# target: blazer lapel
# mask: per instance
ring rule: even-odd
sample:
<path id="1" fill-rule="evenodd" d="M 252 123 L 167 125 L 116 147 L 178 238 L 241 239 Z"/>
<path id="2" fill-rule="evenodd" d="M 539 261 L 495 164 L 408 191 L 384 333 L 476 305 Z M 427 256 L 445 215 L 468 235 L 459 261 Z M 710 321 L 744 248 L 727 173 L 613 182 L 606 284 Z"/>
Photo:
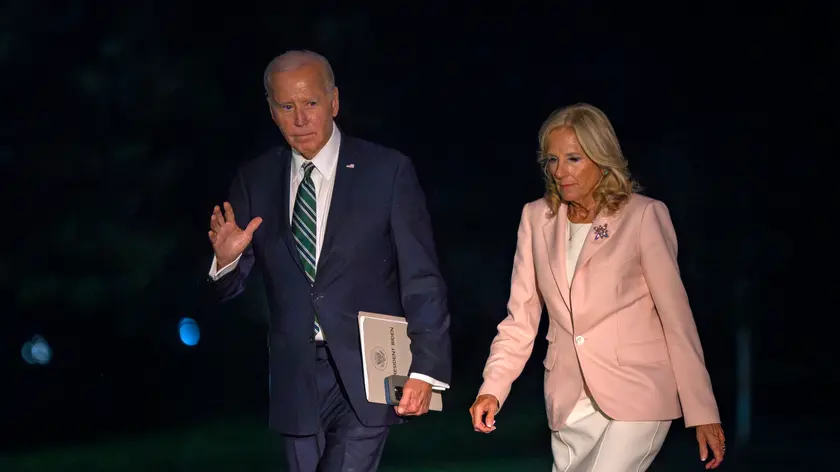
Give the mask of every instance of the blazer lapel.
<path id="1" fill-rule="evenodd" d="M 566 206 L 561 204 L 555 216 L 547 221 L 543 228 L 543 233 L 548 251 L 549 264 L 562 299 L 568 310 L 570 310 L 570 298 L 569 285 L 566 273 Z"/>
<path id="2" fill-rule="evenodd" d="M 351 221 L 352 208 L 358 173 L 363 172 L 364 168 L 356 168 L 355 159 L 358 153 L 351 137 L 344 135 L 341 141 L 335 175 L 335 181 L 326 223 L 326 231 L 320 253 L 317 270 L 316 284 L 323 287 L 329 284 L 335 276 L 341 272 L 341 267 L 333 267 L 336 262 L 341 262 L 341 258 L 336 255 L 337 250 L 341 246 L 336 244 L 338 235 L 345 231 L 347 224 Z"/>
<path id="3" fill-rule="evenodd" d="M 617 213 L 610 216 L 604 216 L 600 214 L 594 219 L 591 227 L 588 233 L 575 267 L 575 274 L 602 248 L 610 244 L 614 239 L 614 235 L 619 229 L 621 221 L 620 215 Z"/>
<path id="4" fill-rule="evenodd" d="M 279 177 L 280 181 L 279 189 L 280 195 L 274 201 L 280 201 L 278 230 L 287 248 L 290 252 L 293 259 L 302 273 L 305 274 L 290 226 L 290 187 L 292 167 L 292 157 L 290 151 L 284 149 L 282 152 L 283 163 Z"/>

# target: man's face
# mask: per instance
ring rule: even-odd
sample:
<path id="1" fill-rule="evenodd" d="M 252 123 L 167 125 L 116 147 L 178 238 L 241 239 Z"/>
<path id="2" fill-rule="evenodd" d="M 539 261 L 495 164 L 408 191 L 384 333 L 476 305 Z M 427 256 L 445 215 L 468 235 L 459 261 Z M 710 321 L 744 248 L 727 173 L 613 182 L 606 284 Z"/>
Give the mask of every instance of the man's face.
<path id="1" fill-rule="evenodd" d="M 330 138 L 333 127 L 333 120 L 337 115 L 339 107 L 338 89 L 326 90 L 325 81 L 318 65 L 305 65 L 293 71 L 274 73 L 270 75 L 270 89 L 268 99 L 273 120 L 277 124 L 289 145 L 307 159 L 311 159 L 320 151 Z"/>

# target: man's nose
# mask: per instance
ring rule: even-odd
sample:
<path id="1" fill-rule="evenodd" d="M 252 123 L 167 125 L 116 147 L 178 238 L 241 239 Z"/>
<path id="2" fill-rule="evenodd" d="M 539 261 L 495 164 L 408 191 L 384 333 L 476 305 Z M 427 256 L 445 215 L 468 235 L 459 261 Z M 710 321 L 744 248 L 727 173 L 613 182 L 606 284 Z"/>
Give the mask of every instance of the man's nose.
<path id="1" fill-rule="evenodd" d="M 300 109 L 296 109 L 295 114 L 295 125 L 300 127 L 305 126 L 308 122 L 306 115 Z"/>

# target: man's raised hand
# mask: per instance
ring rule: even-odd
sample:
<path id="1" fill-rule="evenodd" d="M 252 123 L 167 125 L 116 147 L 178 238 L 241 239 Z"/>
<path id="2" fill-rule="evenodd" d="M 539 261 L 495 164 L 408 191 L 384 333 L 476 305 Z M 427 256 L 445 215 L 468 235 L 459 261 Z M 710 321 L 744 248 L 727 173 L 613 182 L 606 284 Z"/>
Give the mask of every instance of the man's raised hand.
<path id="1" fill-rule="evenodd" d="M 224 267 L 237 259 L 249 245 L 255 232 L 262 222 L 262 217 L 256 217 L 250 221 L 245 229 L 240 229 L 236 223 L 233 209 L 229 202 L 224 202 L 224 215 L 219 206 L 215 206 L 210 219 L 210 229 L 208 235 L 215 253 L 218 268 Z"/>

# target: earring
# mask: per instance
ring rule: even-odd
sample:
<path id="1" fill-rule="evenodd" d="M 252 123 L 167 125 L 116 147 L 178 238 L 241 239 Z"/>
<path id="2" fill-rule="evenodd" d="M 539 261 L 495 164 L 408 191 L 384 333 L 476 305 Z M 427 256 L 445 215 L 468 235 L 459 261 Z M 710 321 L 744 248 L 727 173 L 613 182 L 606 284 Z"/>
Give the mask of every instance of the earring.
<path id="1" fill-rule="evenodd" d="M 609 171 L 610 170 L 605 169 L 604 171 L 603 169 L 603 174 L 604 176 L 608 175 Z"/>

